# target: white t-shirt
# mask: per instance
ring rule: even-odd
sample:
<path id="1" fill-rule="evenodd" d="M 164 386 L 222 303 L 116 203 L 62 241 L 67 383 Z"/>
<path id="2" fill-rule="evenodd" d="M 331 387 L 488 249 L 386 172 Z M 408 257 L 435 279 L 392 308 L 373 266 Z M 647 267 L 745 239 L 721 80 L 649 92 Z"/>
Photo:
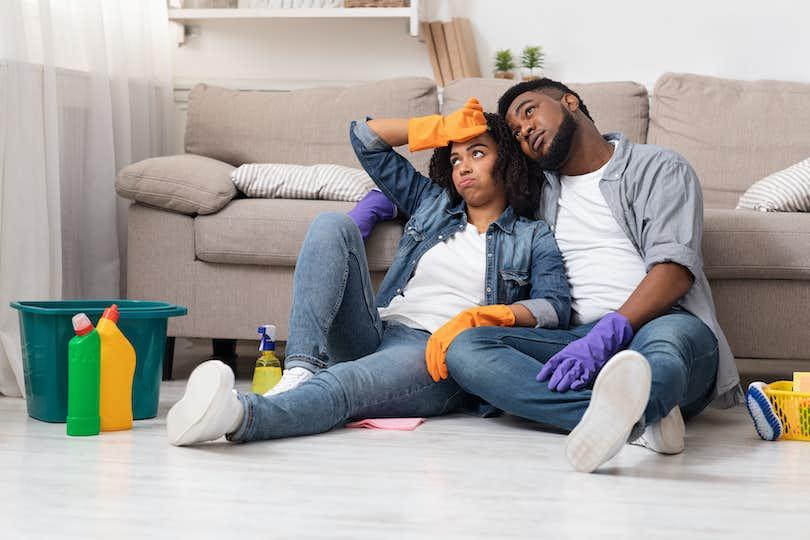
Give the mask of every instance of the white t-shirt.
<path id="1" fill-rule="evenodd" d="M 485 301 L 486 257 L 486 233 L 479 233 L 475 226 L 468 223 L 465 229 L 432 247 L 420 258 L 413 275 L 406 285 L 402 295 L 395 296 L 387 307 L 377 308 L 382 320 L 399 322 L 405 325 L 433 333 L 461 311 L 476 306 L 483 305 Z"/>
<path id="2" fill-rule="evenodd" d="M 645 265 L 640 255 L 614 217 L 599 187 L 600 181 L 609 162 L 595 172 L 577 176 L 560 176 L 561 186 L 555 235 L 565 266 L 571 289 L 572 307 L 572 323 L 577 325 L 590 323 L 619 308 L 636 288 L 646 275 Z"/>

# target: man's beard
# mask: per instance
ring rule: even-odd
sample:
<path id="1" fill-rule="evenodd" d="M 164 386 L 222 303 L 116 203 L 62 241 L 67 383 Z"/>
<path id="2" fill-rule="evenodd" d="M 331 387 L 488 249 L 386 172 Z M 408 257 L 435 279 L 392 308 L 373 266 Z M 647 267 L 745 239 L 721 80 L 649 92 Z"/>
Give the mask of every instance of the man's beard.
<path id="1" fill-rule="evenodd" d="M 564 162 L 568 156 L 572 145 L 574 135 L 577 128 L 577 124 L 572 114 L 568 111 L 564 109 L 564 118 L 560 126 L 556 135 L 550 144 L 548 152 L 544 155 L 541 155 L 536 161 L 537 165 L 544 170 L 556 171 Z"/>

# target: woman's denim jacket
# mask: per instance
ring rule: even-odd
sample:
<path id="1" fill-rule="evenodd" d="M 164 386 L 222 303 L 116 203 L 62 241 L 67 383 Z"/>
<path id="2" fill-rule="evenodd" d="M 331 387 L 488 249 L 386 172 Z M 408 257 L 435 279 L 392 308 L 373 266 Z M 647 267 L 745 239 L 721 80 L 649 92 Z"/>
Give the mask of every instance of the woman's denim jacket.
<path id="1" fill-rule="evenodd" d="M 350 140 L 360 163 L 382 192 L 395 203 L 400 214 L 408 219 L 393 262 L 382 283 L 376 298 L 377 307 L 387 306 L 395 295 L 401 295 L 412 275 L 420 258 L 436 244 L 465 229 L 467 224 L 466 206 L 464 202 L 453 203 L 448 192 L 417 171 L 408 160 L 396 152 L 363 122 L 351 122 Z M 570 295 L 562 258 L 552 233 L 546 223 L 516 216 L 512 208 L 508 206 L 499 219 L 489 226 L 486 236 L 486 304 L 522 304 L 532 312 L 539 326 L 551 328 L 567 328 L 570 317 Z"/>

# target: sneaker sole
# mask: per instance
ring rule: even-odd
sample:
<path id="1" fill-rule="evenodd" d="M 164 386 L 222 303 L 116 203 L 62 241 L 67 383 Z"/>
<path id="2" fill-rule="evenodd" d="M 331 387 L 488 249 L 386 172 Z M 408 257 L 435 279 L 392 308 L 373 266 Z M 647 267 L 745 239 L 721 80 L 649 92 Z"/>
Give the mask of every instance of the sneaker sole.
<path id="1" fill-rule="evenodd" d="M 757 433 L 762 440 L 773 441 L 781 437 L 783 431 L 783 427 L 781 421 L 776 414 L 770 401 L 761 389 L 754 386 L 750 386 L 746 394 L 746 406 L 754 424 Z"/>
<path id="2" fill-rule="evenodd" d="M 218 415 L 220 406 L 213 405 L 223 403 L 227 394 L 233 387 L 233 373 L 222 361 L 208 361 L 195 368 L 191 374 L 183 397 L 170 410 L 167 416 L 167 431 L 169 443 L 176 446 L 184 446 L 195 442 L 200 434 L 201 426 L 206 417 Z"/>
<path id="3" fill-rule="evenodd" d="M 611 458 L 615 454 L 615 450 L 628 436 L 632 428 L 644 412 L 649 398 L 651 379 L 650 365 L 642 355 L 634 351 L 622 351 L 611 358 L 598 375 L 592 394 L 590 403 L 580 422 L 568 436 L 566 447 L 566 457 L 576 471 L 589 473 Z"/>

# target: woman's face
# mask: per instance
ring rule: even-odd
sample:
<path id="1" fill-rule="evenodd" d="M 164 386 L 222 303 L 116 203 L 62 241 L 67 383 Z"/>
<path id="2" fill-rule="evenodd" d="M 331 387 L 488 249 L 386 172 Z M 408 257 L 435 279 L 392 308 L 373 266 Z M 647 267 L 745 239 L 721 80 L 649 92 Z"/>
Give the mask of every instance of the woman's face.
<path id="1" fill-rule="evenodd" d="M 485 133 L 469 141 L 452 143 L 451 148 L 450 161 L 452 172 L 452 179 L 456 190 L 468 206 L 475 207 L 486 205 L 498 199 L 505 199 L 504 183 L 499 181 L 492 175 L 497 158 L 498 148 L 490 133 Z"/>

